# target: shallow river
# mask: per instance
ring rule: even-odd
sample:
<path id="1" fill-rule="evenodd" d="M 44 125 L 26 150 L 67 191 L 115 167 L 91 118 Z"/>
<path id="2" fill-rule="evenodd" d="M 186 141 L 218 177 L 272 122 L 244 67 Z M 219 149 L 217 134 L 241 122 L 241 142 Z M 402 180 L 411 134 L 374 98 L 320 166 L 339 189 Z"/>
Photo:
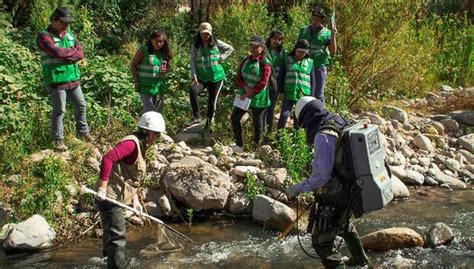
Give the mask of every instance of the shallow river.
<path id="1" fill-rule="evenodd" d="M 139 227 L 129 229 L 127 235 L 128 242 L 127 251 L 131 268 L 294 268 L 323 268 L 319 261 L 304 254 L 301 249 L 296 235 L 291 235 L 283 241 L 276 240 L 276 233 L 254 223 L 250 220 L 239 221 L 222 219 L 203 223 L 195 223 L 190 227 L 183 224 L 171 225 L 187 235 L 196 242 L 192 245 L 186 245 L 181 252 L 162 254 L 150 257 L 143 257 L 139 252 L 147 246 L 156 242 L 157 227 Z M 427 230 L 436 222 L 442 221 L 452 228 L 455 234 L 455 240 L 448 246 L 443 246 L 436 249 L 415 248 L 384 252 L 369 252 L 370 268 L 393 268 L 401 258 L 412 259 L 412 268 L 474 268 L 474 190 L 460 191 L 450 191 L 442 189 L 425 189 L 428 196 L 417 194 L 414 189 L 409 200 L 393 202 L 383 209 L 366 215 L 356 221 L 356 227 L 361 235 L 385 228 L 396 227 L 409 227 L 419 232 Z M 0 253 L 0 268 L 98 268 L 98 266 L 90 262 L 90 258 L 101 254 L 101 239 L 84 238 L 71 245 L 41 253 L 8 255 Z M 300 239 L 303 246 L 309 253 L 315 255 L 308 235 L 301 235 Z M 348 255 L 347 250 L 341 246 L 342 253 Z"/>

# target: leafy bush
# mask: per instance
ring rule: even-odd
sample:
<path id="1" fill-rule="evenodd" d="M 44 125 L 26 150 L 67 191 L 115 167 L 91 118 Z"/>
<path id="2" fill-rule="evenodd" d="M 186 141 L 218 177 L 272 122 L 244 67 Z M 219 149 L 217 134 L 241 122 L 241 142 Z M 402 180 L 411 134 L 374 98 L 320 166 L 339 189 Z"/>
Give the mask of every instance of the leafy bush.
<path id="1" fill-rule="evenodd" d="M 27 217 L 33 214 L 40 214 L 45 217 L 48 221 L 57 224 L 57 217 L 62 216 L 66 214 L 65 207 L 69 195 L 66 187 L 71 177 L 67 173 L 63 162 L 57 157 L 51 156 L 34 165 L 31 171 L 31 177 L 25 178 L 20 182 L 16 192 L 14 194 L 13 202 L 18 206 L 19 212 L 22 217 Z"/>
<path id="2" fill-rule="evenodd" d="M 257 195 L 266 193 L 266 188 L 265 184 L 261 181 L 259 181 L 255 175 L 251 173 L 247 172 L 245 179 L 245 184 L 246 186 L 245 193 L 244 193 L 247 198 L 252 201 L 255 197 Z"/>
<path id="3" fill-rule="evenodd" d="M 311 165 L 312 157 L 311 150 L 306 142 L 306 135 L 304 129 L 285 129 L 279 129 L 279 137 L 278 146 L 284 165 L 288 172 L 289 178 L 285 184 L 289 185 L 301 182 L 309 176 L 311 171 Z"/>

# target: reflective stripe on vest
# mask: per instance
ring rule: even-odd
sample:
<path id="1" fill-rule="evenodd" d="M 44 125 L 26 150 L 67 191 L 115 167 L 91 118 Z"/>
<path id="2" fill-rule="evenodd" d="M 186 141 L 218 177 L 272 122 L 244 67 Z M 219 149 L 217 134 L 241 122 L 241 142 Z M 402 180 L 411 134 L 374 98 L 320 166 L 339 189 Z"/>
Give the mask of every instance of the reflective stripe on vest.
<path id="1" fill-rule="evenodd" d="M 303 95 L 311 95 L 311 75 L 313 63 L 312 59 L 308 58 L 305 58 L 301 60 L 300 64 L 296 63 L 293 56 L 287 56 L 286 60 L 287 66 L 286 64 L 287 71 L 285 75 L 285 84 L 284 86 L 285 100 L 297 100 Z"/>
<path id="2" fill-rule="evenodd" d="M 163 63 L 164 59 L 162 55 L 153 53 L 151 55 L 148 51 L 148 46 L 143 47 L 144 58 L 138 66 L 138 76 L 140 83 L 140 92 L 144 94 L 148 94 L 155 95 L 161 93 L 165 87 L 163 74 L 159 75 L 161 74 L 160 67 Z"/>
<path id="3" fill-rule="evenodd" d="M 43 79 L 46 85 L 59 84 L 80 80 L 80 74 L 79 67 L 77 63 L 67 63 L 61 60 L 50 55 L 44 51 L 40 49 L 41 65 L 42 65 Z M 70 48 L 75 47 L 76 40 L 74 36 L 71 32 L 66 32 L 63 38 L 53 34 L 46 30 L 41 32 L 50 36 L 54 43 L 57 48 Z"/>
<path id="4" fill-rule="evenodd" d="M 220 58 L 220 53 L 218 48 L 215 46 L 211 48 L 207 48 L 201 47 L 196 49 L 196 53 L 195 62 L 198 79 L 205 82 L 209 81 L 214 82 L 221 80 L 225 78 L 225 74 L 223 69 L 220 63 L 219 64 Z"/>
<path id="5" fill-rule="evenodd" d="M 241 73 L 244 81 L 251 89 L 261 80 L 262 72 L 260 65 L 260 61 L 251 61 L 248 57 L 244 62 L 242 66 Z M 251 98 L 250 108 L 262 108 L 270 106 L 270 101 L 267 86 Z M 269 59 L 264 59 L 264 64 L 270 64 Z M 241 89 L 240 94 L 244 93 L 244 89 Z"/>

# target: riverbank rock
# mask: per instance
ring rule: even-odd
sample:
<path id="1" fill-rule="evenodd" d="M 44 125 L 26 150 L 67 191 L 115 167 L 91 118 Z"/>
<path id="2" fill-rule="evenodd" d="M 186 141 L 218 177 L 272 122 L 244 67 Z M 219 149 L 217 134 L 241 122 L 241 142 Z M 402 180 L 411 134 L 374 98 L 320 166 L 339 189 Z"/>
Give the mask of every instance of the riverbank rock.
<path id="1" fill-rule="evenodd" d="M 454 111 L 449 114 L 450 117 L 454 119 L 460 123 L 461 123 L 468 126 L 474 126 L 474 110 L 457 110 L 459 111 Z"/>
<path id="2" fill-rule="evenodd" d="M 435 150 L 435 149 L 429 138 L 423 135 L 417 135 L 413 141 L 413 144 L 419 148 L 419 149 L 428 151 L 429 152 L 434 152 Z"/>
<path id="3" fill-rule="evenodd" d="M 441 222 L 438 222 L 430 229 L 426 236 L 426 240 L 425 245 L 428 247 L 434 248 L 441 245 L 445 245 L 448 244 L 454 239 L 454 235 L 450 227 L 445 224 Z"/>
<path id="4" fill-rule="evenodd" d="M 38 215 L 34 215 L 26 220 L 17 224 L 16 224 L 3 243 L 3 247 L 6 249 L 27 250 L 36 250 L 51 247 L 56 235 L 55 231 L 53 230 L 42 216 Z"/>
<path id="5" fill-rule="evenodd" d="M 216 167 L 193 156 L 186 156 L 181 160 L 170 164 L 164 174 L 163 179 L 172 195 L 178 200 L 197 211 L 205 209 L 223 209 L 227 201 L 228 196 L 232 186 L 229 176 L 225 173 L 221 171 Z"/>
<path id="6" fill-rule="evenodd" d="M 394 196 L 394 198 L 405 198 L 411 196 L 407 187 L 397 176 L 393 175 L 392 176 L 391 178 L 392 182 L 392 192 Z"/>
<path id="7" fill-rule="evenodd" d="M 234 173 L 235 174 L 241 177 L 246 177 L 246 174 L 249 173 L 255 175 L 257 175 L 260 171 L 261 170 L 257 167 L 253 166 L 239 166 L 241 165 L 234 167 L 233 171 Z"/>
<path id="8" fill-rule="evenodd" d="M 474 153 L 474 133 L 473 133 L 466 135 L 459 138 L 458 141 L 459 145 L 463 148 L 467 149 L 470 153 Z"/>
<path id="9" fill-rule="evenodd" d="M 229 211 L 233 214 L 250 214 L 252 211 L 252 204 L 250 200 L 246 197 L 244 193 L 240 192 L 239 192 L 232 196 L 232 197 L 229 201 Z"/>
<path id="10" fill-rule="evenodd" d="M 408 114 L 402 109 L 394 106 L 388 105 L 387 105 L 382 108 L 382 110 L 384 115 L 389 118 L 392 119 L 396 120 L 402 123 L 403 124 L 408 122 Z"/>
<path id="11" fill-rule="evenodd" d="M 429 172 L 440 185 L 442 184 L 446 184 L 450 186 L 451 188 L 456 189 L 466 189 L 466 184 L 460 180 L 452 176 L 446 174 L 438 168 L 439 167 L 434 164 L 430 164 L 431 167 L 428 172 Z"/>
<path id="12" fill-rule="evenodd" d="M 366 249 L 378 251 L 384 251 L 396 249 L 408 248 L 415 247 L 419 247 L 423 246 L 424 242 L 423 237 L 412 229 L 401 227 L 396 227 L 394 228 L 390 228 L 371 233 L 362 237 L 361 239 L 363 243 L 364 248 Z"/>
<path id="13" fill-rule="evenodd" d="M 255 220 L 262 221 L 266 226 L 270 227 L 279 231 L 283 231 L 295 220 L 296 216 L 295 212 L 289 207 L 284 204 L 269 197 L 264 195 L 257 195 L 254 199 L 253 204 L 253 208 L 252 215 Z"/>

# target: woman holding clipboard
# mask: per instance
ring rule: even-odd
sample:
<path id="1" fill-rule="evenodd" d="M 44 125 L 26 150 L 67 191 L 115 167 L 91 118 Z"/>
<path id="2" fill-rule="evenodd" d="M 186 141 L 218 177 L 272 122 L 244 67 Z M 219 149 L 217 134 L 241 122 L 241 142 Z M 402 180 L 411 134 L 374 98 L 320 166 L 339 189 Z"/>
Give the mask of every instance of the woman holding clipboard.
<path id="1" fill-rule="evenodd" d="M 253 146 L 255 149 L 258 145 L 264 129 L 265 121 L 265 111 L 270 105 L 270 100 L 267 86 L 271 73 L 271 62 L 266 58 L 267 50 L 264 39 L 259 36 L 254 36 L 250 42 L 250 55 L 243 60 L 238 70 L 237 79 L 237 83 L 241 89 L 239 94 L 234 103 L 235 108 L 231 116 L 232 127 L 236 144 L 232 148 L 235 153 L 243 152 L 243 143 L 241 121 L 242 117 L 247 113 L 247 107 L 252 110 L 252 116 L 254 131 L 254 139 Z"/>

